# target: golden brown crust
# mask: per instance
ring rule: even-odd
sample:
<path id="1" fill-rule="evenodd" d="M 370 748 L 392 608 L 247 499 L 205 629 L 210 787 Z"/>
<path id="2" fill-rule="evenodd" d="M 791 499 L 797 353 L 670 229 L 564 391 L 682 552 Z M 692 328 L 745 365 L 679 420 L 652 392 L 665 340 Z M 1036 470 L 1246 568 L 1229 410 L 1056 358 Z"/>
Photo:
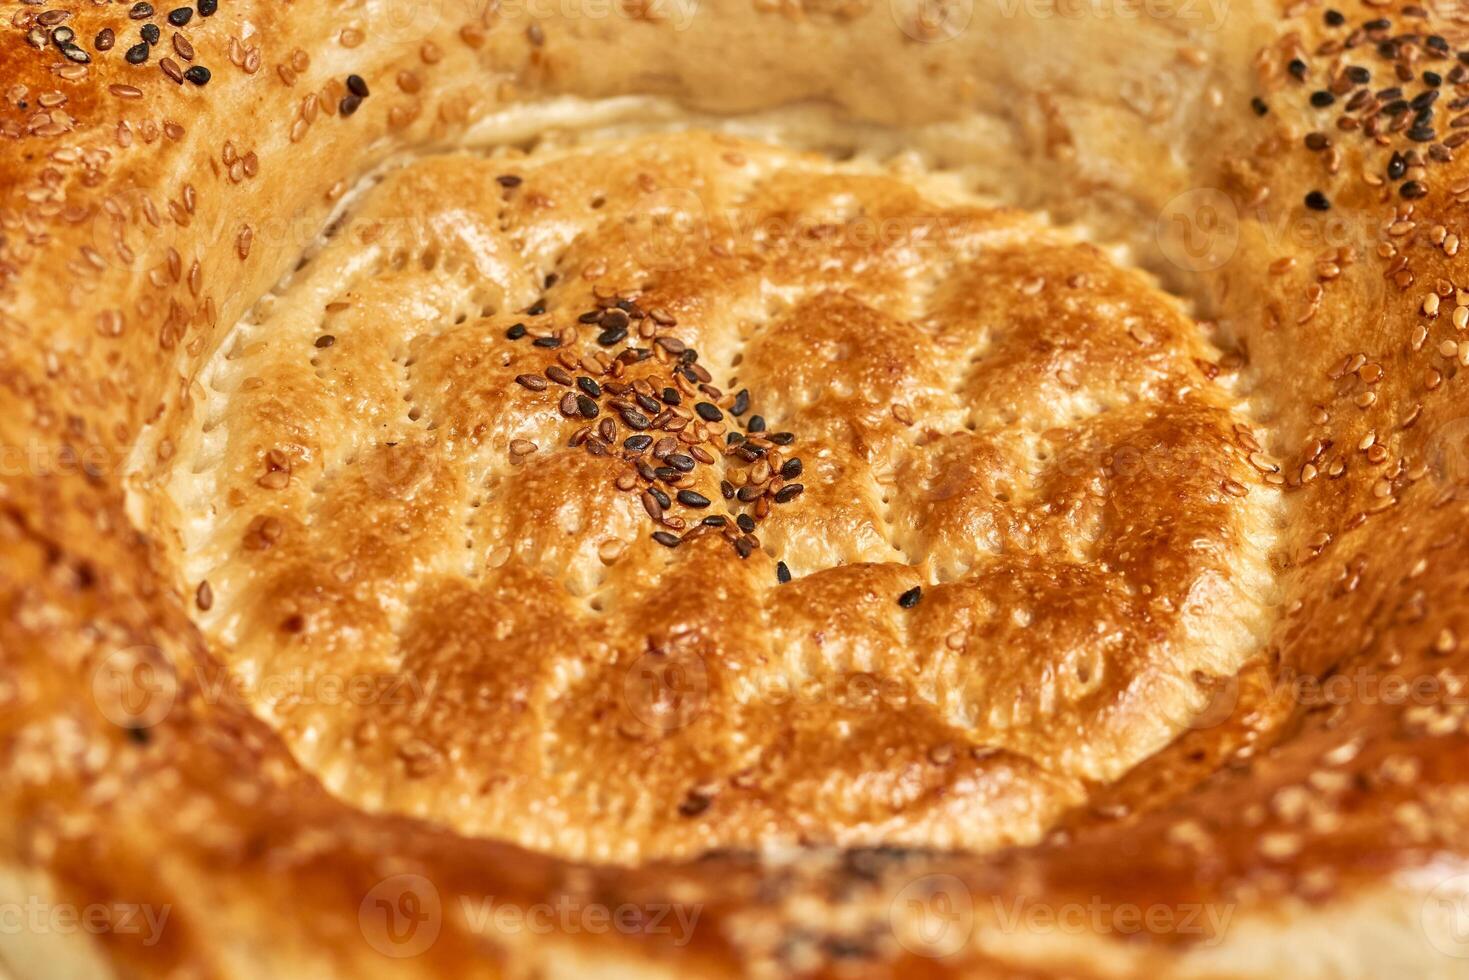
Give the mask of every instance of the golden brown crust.
<path id="1" fill-rule="evenodd" d="M 10 462 L 0 480 L 0 798 L 5 899 L 171 908 L 157 943 L 115 925 L 90 942 L 120 973 L 452 973 L 607 969 L 1091 975 L 1269 973 L 1291 960 L 1306 973 L 1457 975 L 1464 951 L 1445 922 L 1466 839 L 1463 483 L 1458 304 L 1455 23 L 1406 5 L 1343 7 L 1340 26 L 1316 10 L 1236 3 L 1218 19 L 1067 17 L 981 5 L 954 36 L 900 4 L 768 11 L 721 1 L 681 21 L 669 11 L 433 11 L 423 16 L 238 2 L 184 30 L 212 80 L 198 88 L 120 57 L 136 27 L 122 5 L 78 9 L 65 24 L 93 55 L 84 72 L 51 40 L 26 44 L 43 5 L 7 4 L 0 55 L 0 431 Z M 869 555 L 857 475 L 823 474 L 782 529 L 779 507 L 761 544 L 792 557 L 797 580 L 776 588 L 764 554 L 742 562 L 712 540 L 679 546 L 676 562 L 703 589 L 740 590 L 786 625 L 791 672 L 947 648 L 955 617 L 989 602 L 1075 603 L 1050 633 L 999 634 L 1057 655 L 1087 650 L 1080 624 L 1122 623 L 1124 679 L 1189 676 L 1188 720 L 1149 735 L 1176 686 L 1073 715 L 1080 739 L 1061 727 L 1000 721 L 953 733 L 964 692 L 935 660 L 878 666 L 933 691 L 859 737 L 876 760 L 942 739 L 1003 746 L 950 771 L 1002 833 L 949 817 L 874 829 L 857 777 L 893 771 L 826 744 L 843 703 L 725 723 L 725 711 L 676 743 L 721 777 L 739 769 L 736 730 L 806 762 L 768 769 L 767 811 L 707 809 L 713 842 L 737 847 L 787 834 L 826 843 L 1030 844 L 995 853 L 810 848 L 793 856 L 707 855 L 653 812 L 628 849 L 458 802 L 447 780 L 428 802 L 360 781 L 413 762 L 343 748 L 340 718 L 259 721 L 226 671 L 294 648 L 229 640 L 229 622 L 276 623 L 288 598 L 314 654 L 375 671 L 409 662 L 484 671 L 448 688 L 519 684 L 530 698 L 580 685 L 549 723 L 585 755 L 570 769 L 620 793 L 638 778 L 661 809 L 685 800 L 693 768 L 611 749 L 620 674 L 537 675 L 549 667 L 485 639 L 508 616 L 555 622 L 597 570 L 582 544 L 541 537 L 479 584 L 448 581 L 397 607 L 348 593 L 290 528 L 254 557 L 241 551 L 258 507 L 220 518 L 164 478 L 204 458 L 189 432 L 216 402 L 200 369 L 229 356 L 228 333 L 308 247 L 345 191 L 390 155 L 527 125 L 495 111 L 559 94 L 672 96 L 695 110 L 742 111 L 825 98 L 856 123 L 907 123 L 902 139 L 981 187 L 1122 236 L 1218 324 L 1219 365 L 1183 317 L 1079 245 L 1017 254 L 1052 231 L 951 198 L 937 203 L 980 222 L 1028 229 L 918 301 L 890 255 L 848 295 L 808 287 L 859 256 L 798 272 L 808 291 L 743 350 L 753 393 L 801 419 L 813 445 L 841 448 L 859 420 L 865 452 L 831 449 L 848 468 L 878 456 L 911 485 L 953 481 L 957 497 L 899 499 L 883 519 L 899 549 L 936 571 L 898 646 L 895 595 L 919 580 L 902 565 L 829 567 Z M 267 478 L 261 434 L 325 452 L 376 420 L 399 332 L 345 310 L 356 359 L 270 365 L 271 397 L 230 394 L 221 472 L 248 501 L 312 489 Z M 427 579 L 408 564 L 458 549 L 437 519 L 503 460 L 509 431 L 492 431 L 483 463 L 439 449 L 373 471 L 394 491 L 414 490 L 406 540 L 345 533 L 353 521 L 391 521 L 392 498 L 346 485 L 320 503 L 324 540 L 359 545 L 353 570 L 386 592 Z M 1027 502 L 1081 500 L 1059 475 L 996 507 L 1017 431 L 1042 431 L 1069 410 L 1067 378 L 1113 410 L 1065 443 L 1087 455 L 1141 442 L 1164 462 L 1103 482 L 1108 507 L 1029 513 Z M 472 417 L 565 424 L 465 358 L 486 344 L 481 312 L 524 307 L 497 271 L 461 326 L 418 345 L 412 371 L 438 384 L 421 409 L 447 436 Z M 914 420 L 1007 419 L 1012 428 L 935 426 L 941 437 L 894 454 L 897 422 L 807 399 L 840 371 L 789 368 L 793 351 L 855 341 L 864 384 L 923 391 Z M 637 549 L 606 622 L 609 663 L 633 654 L 641 613 L 704 619 L 701 655 L 770 642 L 715 605 L 648 589 L 663 554 Z M 506 928 L 459 901 L 491 898 L 504 905 L 699 910 L 691 929 Z M 667 297 L 714 358 L 734 357 L 730 324 L 747 271 L 711 260 Z M 913 211 L 921 174 L 852 176 L 830 162 L 805 160 L 789 188 L 765 188 L 757 206 L 799 212 L 835 188 Z M 648 530 L 625 500 L 588 496 L 594 459 L 566 453 L 562 472 L 510 481 L 499 510 L 573 501 L 634 536 Z M 1047 267 L 1103 277 L 1107 301 L 1139 303 L 1158 357 L 1136 356 L 1121 323 L 1022 287 Z M 494 697 L 413 722 L 435 738 L 540 732 Z M 583 228 L 521 194 L 510 222 L 551 236 L 475 253 L 516 262 Z M 0 949 L 12 972 L 45 975 L 82 940 L 43 929 Z M 693 137 L 649 142 L 670 185 L 731 167 Z M 1277 609 L 1254 659 L 1240 670 L 1242 616 L 1229 590 Z M 945 326 L 996 315 L 1075 359 Z M 378 913 L 425 910 L 434 941 L 404 953 Z M 926 370 L 987 346 L 961 403 Z M 456 826 L 574 855 L 671 860 L 607 868 L 460 834 Z M 1119 601 L 1109 584 L 1181 591 L 1163 619 Z M 1024 691 L 1041 665 L 996 654 L 984 675 Z M 464 163 L 408 170 L 376 202 L 412 214 L 412 180 Z M 527 748 L 510 738 L 459 747 L 487 769 Z M 1011 916 L 1022 898 L 1085 922 L 1058 928 Z M 798 640 L 828 623 L 850 648 L 815 659 Z M 481 180 L 458 187 L 471 211 L 495 214 L 500 191 Z M 200 595 L 187 561 L 234 570 Z M 372 91 L 349 116 L 339 109 L 351 71 Z M 1106 575 L 1057 559 L 1078 546 L 1105 557 Z M 1248 508 L 1281 492 L 1281 530 Z M 409 623 L 402 651 L 378 644 L 396 618 Z M 561 657 L 587 646 L 544 626 Z M 917 339 L 882 323 L 927 316 Z M 120 37 L 109 53 L 88 42 L 107 25 Z M 551 566 L 575 588 L 536 589 Z M 1001 558 L 976 571 L 976 539 Z M 994 463 L 956 477 L 955 457 Z M 559 188 L 602 176 L 574 166 Z"/>

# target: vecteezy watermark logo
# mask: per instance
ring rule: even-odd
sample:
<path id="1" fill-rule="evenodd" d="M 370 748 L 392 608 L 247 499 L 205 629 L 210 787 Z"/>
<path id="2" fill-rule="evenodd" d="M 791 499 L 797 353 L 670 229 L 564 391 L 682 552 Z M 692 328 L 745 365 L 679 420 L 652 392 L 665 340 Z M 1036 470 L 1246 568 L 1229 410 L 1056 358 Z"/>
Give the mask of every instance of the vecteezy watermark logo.
<path id="1" fill-rule="evenodd" d="M 1451 420 L 1435 430 L 1430 438 L 1428 446 L 1428 462 L 1430 474 L 1439 487 L 1456 499 L 1469 498 L 1469 417 L 1460 417 Z"/>
<path id="2" fill-rule="evenodd" d="M 889 907 L 890 926 L 900 945 L 911 953 L 926 957 L 941 958 L 954 955 L 965 947 L 974 931 L 975 921 L 973 896 L 967 886 L 956 876 L 948 874 L 929 874 L 912 881 L 898 892 Z"/>
<path id="3" fill-rule="evenodd" d="M 1447 956 L 1462 959 L 1469 959 L 1469 872 L 1452 876 L 1440 882 L 1428 893 L 1420 912 L 1420 921 L 1425 936 L 1434 949 Z"/>
<path id="4" fill-rule="evenodd" d="M 460 897 L 464 923 L 477 934 L 506 936 L 529 935 L 620 934 L 624 935 L 669 936 L 674 947 L 682 947 L 691 942 L 703 905 L 660 902 L 608 904 L 582 901 L 568 895 L 562 895 L 551 901 L 524 904 L 497 900 L 494 896 L 480 898 Z"/>
<path id="5" fill-rule="evenodd" d="M 152 947 L 158 943 L 171 911 L 171 905 L 122 902 L 78 904 L 45 902 L 36 896 L 29 896 L 24 901 L 0 902 L 0 936 L 86 933 L 92 935 L 110 934 L 140 936 L 143 947 Z"/>
<path id="6" fill-rule="evenodd" d="M 703 709 L 709 693 L 709 676 L 703 658 L 694 652 L 649 650 L 631 664 L 623 676 L 623 698 L 631 714 L 653 733 L 667 734 L 691 724 Z"/>
<path id="7" fill-rule="evenodd" d="M 1175 196 L 1164 207 L 1155 225 L 1155 238 L 1164 257 L 1178 268 L 1192 272 L 1202 272 L 1220 268 L 1233 257 L 1238 246 L 1240 233 L 1238 212 L 1233 201 L 1223 192 L 1213 188 L 1196 188 Z"/>
<path id="8" fill-rule="evenodd" d="M 689 268 L 704 260 L 710 249 L 710 218 L 702 201 L 693 190 L 679 188 L 667 188 L 642 195 L 630 212 L 629 234 L 633 237 L 634 254 L 639 262 L 649 269 L 670 272 Z"/>
<path id="9" fill-rule="evenodd" d="M 964 32 L 972 19 L 974 8 L 974 0 L 889 0 L 889 8 L 894 21 L 907 37 L 923 43 L 936 43 L 951 40 Z"/>
<path id="10" fill-rule="evenodd" d="M 438 938 L 442 927 L 442 905 L 438 890 L 427 878 L 416 874 L 400 874 L 382 880 L 367 893 L 359 907 L 359 926 L 364 937 L 372 948 L 383 955 L 395 958 L 413 957 L 426 952 Z"/>
<path id="11" fill-rule="evenodd" d="M 92 675 L 92 693 L 99 710 L 108 720 L 121 727 L 133 730 L 142 730 L 157 724 L 164 719 L 172 707 L 179 688 L 177 675 L 172 665 L 157 647 L 139 645 L 113 651 L 98 664 Z"/>

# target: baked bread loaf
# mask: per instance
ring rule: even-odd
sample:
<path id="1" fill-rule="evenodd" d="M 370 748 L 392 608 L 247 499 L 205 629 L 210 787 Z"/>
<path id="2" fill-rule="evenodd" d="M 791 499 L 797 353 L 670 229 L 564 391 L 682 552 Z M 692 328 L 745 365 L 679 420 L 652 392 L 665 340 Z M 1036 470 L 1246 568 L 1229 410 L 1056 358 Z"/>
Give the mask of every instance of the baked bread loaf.
<path id="1" fill-rule="evenodd" d="M 16 976 L 763 974 L 1030 976 L 1464 976 L 1469 812 L 1463 562 L 1469 295 L 1453 274 L 1469 180 L 1455 160 L 1469 85 L 1458 14 L 1402 4 L 1124 8 L 989 3 L 410 5 L 201 0 L 194 8 L 9 2 L 0 60 L 0 435 L 0 913 L 0 965 Z"/>

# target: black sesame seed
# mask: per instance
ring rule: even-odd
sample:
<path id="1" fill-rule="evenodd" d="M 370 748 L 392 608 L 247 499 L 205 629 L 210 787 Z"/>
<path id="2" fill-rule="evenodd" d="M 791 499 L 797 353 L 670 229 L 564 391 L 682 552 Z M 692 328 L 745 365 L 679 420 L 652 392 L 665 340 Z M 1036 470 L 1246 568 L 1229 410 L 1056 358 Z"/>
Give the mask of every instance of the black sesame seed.
<path id="1" fill-rule="evenodd" d="M 736 395 L 732 404 L 729 410 L 731 414 L 737 417 L 741 416 L 747 411 L 749 406 L 750 396 L 748 389 L 741 389 Z"/>
<path id="2" fill-rule="evenodd" d="M 912 609 L 918 604 L 922 596 L 922 591 L 921 586 L 916 586 L 900 594 L 898 598 L 898 604 L 905 609 Z"/>
<path id="3" fill-rule="evenodd" d="M 74 44 L 69 43 L 60 46 L 60 50 L 65 57 L 74 62 L 81 64 L 87 64 L 91 62 L 91 57 L 86 51 Z"/>
<path id="4" fill-rule="evenodd" d="M 651 423 L 647 417 L 633 409 L 628 408 L 622 410 L 621 415 L 624 423 L 634 430 L 641 431 L 649 428 Z"/>
<path id="5" fill-rule="evenodd" d="M 520 176 L 509 174 L 497 176 L 496 180 L 502 187 L 509 188 L 513 188 L 518 186 L 523 182 Z"/>
<path id="6" fill-rule="evenodd" d="M 563 386 L 570 387 L 573 383 L 573 376 L 565 368 L 558 364 L 551 364 L 545 370 L 545 376 L 555 383 Z"/>
<path id="7" fill-rule="evenodd" d="M 1250 103 L 1252 109 L 1257 116 L 1265 116 L 1269 110 L 1268 105 L 1260 97 L 1253 97 Z"/>
<path id="8" fill-rule="evenodd" d="M 559 337 L 553 336 L 543 336 L 537 338 L 533 341 L 533 345 L 540 348 L 555 349 L 560 347 L 561 343 Z"/>
<path id="9" fill-rule="evenodd" d="M 708 402 L 700 402 L 695 405 L 695 410 L 700 417 L 706 421 L 713 422 L 722 421 L 724 417 L 723 412 L 716 406 Z"/>
<path id="10" fill-rule="evenodd" d="M 527 327 L 522 323 L 516 323 L 506 330 L 505 335 L 506 338 L 513 341 L 523 338 L 527 333 Z"/>
<path id="11" fill-rule="evenodd" d="M 652 534 L 653 540 L 666 547 L 672 548 L 678 546 L 680 540 L 675 534 L 665 531 L 657 531 Z"/>
<path id="12" fill-rule="evenodd" d="M 676 453 L 672 453 L 665 458 L 665 462 L 679 472 L 684 473 L 690 472 L 694 469 L 696 464 L 692 457 L 682 454 Z"/>
<path id="13" fill-rule="evenodd" d="M 146 24 L 140 30 L 140 34 L 144 41 L 150 46 L 157 45 L 161 38 L 161 30 L 156 24 Z"/>
<path id="14" fill-rule="evenodd" d="M 597 343 L 603 346 L 613 346 L 625 339 L 628 333 L 627 327 L 617 327 L 603 330 L 597 337 Z"/>
<path id="15" fill-rule="evenodd" d="M 115 34 L 113 30 L 109 28 L 104 28 L 95 36 L 94 43 L 94 47 L 99 51 L 106 51 L 111 49 L 115 43 Z"/>
<path id="16" fill-rule="evenodd" d="M 657 487 L 653 486 L 648 488 L 648 492 L 658 503 L 662 508 L 666 508 L 670 507 L 672 502 L 670 497 L 664 491 Z"/>
<path id="17" fill-rule="evenodd" d="M 1413 109 L 1421 111 L 1430 107 L 1438 98 L 1441 92 L 1431 89 L 1418 94 L 1410 103 Z"/>
<path id="18" fill-rule="evenodd" d="M 1319 152 L 1327 149 L 1330 145 L 1330 139 L 1324 133 L 1316 132 L 1306 134 L 1304 141 L 1306 148 L 1314 152 Z"/>
<path id="19" fill-rule="evenodd" d="M 756 523 L 753 517 L 748 514 L 739 514 L 736 519 L 737 525 L 742 532 L 747 533 L 752 533 L 756 527 Z"/>
<path id="20" fill-rule="evenodd" d="M 144 63 L 148 58 L 150 49 L 147 43 L 141 42 L 128 48 L 124 56 L 126 61 L 132 64 L 137 65 Z"/>
<path id="21" fill-rule="evenodd" d="M 354 74 L 348 74 L 346 81 L 347 90 L 360 98 L 366 98 L 370 93 L 366 82 L 360 75 Z"/>
<path id="22" fill-rule="evenodd" d="M 543 315 L 546 311 L 546 302 L 544 297 L 539 299 L 526 310 L 527 315 L 534 316 Z"/>
<path id="23" fill-rule="evenodd" d="M 201 17 L 209 17 L 216 13 L 218 8 L 218 0 L 198 0 L 197 7 L 199 13 Z"/>
<path id="24" fill-rule="evenodd" d="M 600 387 L 595 380 L 586 376 L 577 377 L 577 386 L 585 393 L 593 398 L 600 397 L 602 392 Z"/>
<path id="25" fill-rule="evenodd" d="M 625 448 L 634 453 L 640 453 L 646 450 L 652 444 L 652 437 L 645 434 L 640 434 L 629 437 L 623 444 Z"/>
<path id="26" fill-rule="evenodd" d="M 1391 21 L 1385 18 L 1381 18 L 1365 22 L 1362 28 L 1367 31 L 1378 31 L 1391 29 Z"/>
<path id="27" fill-rule="evenodd" d="M 1345 74 L 1348 79 L 1355 84 L 1366 84 L 1370 82 L 1371 78 L 1371 72 L 1367 68 L 1360 66 L 1350 66 L 1345 69 Z"/>
<path id="28" fill-rule="evenodd" d="M 336 339 L 334 335 L 324 334 L 317 337 L 314 342 L 314 346 L 319 349 L 325 349 L 330 347 L 334 344 Z"/>
<path id="29" fill-rule="evenodd" d="M 780 446 L 788 446 L 794 443 L 795 439 L 794 433 L 788 432 L 778 432 L 768 437 L 771 442 Z"/>
<path id="30" fill-rule="evenodd" d="M 787 480 L 794 479 L 802 474 L 803 470 L 803 466 L 802 461 L 798 458 L 791 458 L 784 463 L 779 471 L 782 478 Z"/>
<path id="31" fill-rule="evenodd" d="M 1436 89 L 1443 84 L 1443 78 L 1439 73 L 1431 71 L 1425 71 L 1422 76 L 1424 83 Z"/>
<path id="32" fill-rule="evenodd" d="M 760 498 L 763 492 L 761 486 L 747 485 L 739 488 L 736 494 L 737 499 L 742 502 L 748 503 Z"/>
<path id="33" fill-rule="evenodd" d="M 784 485 L 774 496 L 775 502 L 781 504 L 789 502 L 802 494 L 804 490 L 804 485 L 797 483 L 793 483 Z"/>
<path id="34" fill-rule="evenodd" d="M 168 22 L 176 27 L 181 27 L 187 25 L 192 18 L 193 14 L 193 9 L 186 7 L 180 7 L 170 11 L 167 16 Z"/>
<path id="35" fill-rule="evenodd" d="M 530 390 L 537 391 L 544 391 L 548 386 L 547 380 L 537 375 L 527 374 L 521 374 L 515 379 L 518 384 Z"/>
<path id="36" fill-rule="evenodd" d="M 1407 137 L 1416 142 L 1433 142 L 1436 138 L 1436 133 L 1432 128 L 1415 127 L 1407 131 Z"/>
<path id="37" fill-rule="evenodd" d="M 704 508 L 709 506 L 711 502 L 707 497 L 695 491 L 686 489 L 678 491 L 677 496 L 678 501 L 685 506 L 693 508 Z"/>
<path id="38" fill-rule="evenodd" d="M 760 433 L 764 431 L 766 427 L 766 422 L 762 415 L 753 415 L 750 419 L 747 425 L 747 430 L 752 433 Z"/>
<path id="39" fill-rule="evenodd" d="M 1389 161 L 1386 172 L 1389 179 L 1394 180 L 1400 179 L 1406 172 L 1407 166 L 1407 162 L 1401 153 L 1395 151 L 1392 155 Z"/>
<path id="40" fill-rule="evenodd" d="M 1288 69 L 1289 73 L 1298 79 L 1303 79 L 1307 72 L 1308 67 L 1305 61 L 1296 57 L 1288 63 Z"/>
<path id="41" fill-rule="evenodd" d="M 128 15 L 130 19 L 137 20 L 144 20 L 154 15 L 154 8 L 150 3 L 144 2 L 140 2 L 134 4 L 130 9 Z"/>
<path id="42" fill-rule="evenodd" d="M 1322 108 L 1332 105 L 1335 101 L 1335 97 L 1331 92 L 1322 90 L 1311 93 L 1310 100 L 1310 104 L 1315 107 Z"/>
<path id="43" fill-rule="evenodd" d="M 339 106 L 339 112 L 344 117 L 351 116 L 360 106 L 362 101 L 360 97 L 353 94 L 347 94 L 340 99 Z"/>
<path id="44" fill-rule="evenodd" d="M 1328 9 L 1324 15 L 1324 21 L 1329 26 L 1335 27 L 1340 26 L 1345 23 L 1346 19 L 1342 13 L 1333 9 Z"/>
<path id="45" fill-rule="evenodd" d="M 149 730 L 145 727 L 129 725 L 126 729 L 129 740 L 138 745 L 146 745 L 150 743 L 151 737 Z"/>
<path id="46" fill-rule="evenodd" d="M 727 480 L 721 480 L 720 485 L 721 496 L 726 500 L 732 499 L 735 495 L 735 489 L 732 483 Z"/>
<path id="47" fill-rule="evenodd" d="M 669 387 L 665 387 L 661 393 L 661 398 L 664 403 L 670 405 L 677 405 L 681 404 L 682 399 L 679 393 L 675 388 Z"/>
<path id="48" fill-rule="evenodd" d="M 747 559 L 753 552 L 757 546 L 755 542 L 749 537 L 745 536 L 738 539 L 734 543 L 734 549 L 741 559 Z"/>
<path id="49" fill-rule="evenodd" d="M 1426 196 L 1428 191 L 1427 186 L 1416 180 L 1408 180 L 1400 188 L 1400 193 L 1403 198 L 1408 199 L 1418 199 Z"/>
<path id="50" fill-rule="evenodd" d="M 1443 36 L 1434 34 L 1427 37 L 1425 42 L 1427 47 L 1436 51 L 1447 54 L 1450 49 L 1448 42 Z"/>
<path id="51" fill-rule="evenodd" d="M 1307 207 L 1313 210 L 1322 211 L 1329 210 L 1331 206 L 1330 202 L 1323 192 L 1317 190 L 1313 190 L 1306 195 L 1304 200 Z"/>
<path id="52" fill-rule="evenodd" d="M 790 582 L 792 577 L 789 569 L 784 561 L 778 561 L 776 567 L 777 580 L 780 584 L 784 584 Z"/>

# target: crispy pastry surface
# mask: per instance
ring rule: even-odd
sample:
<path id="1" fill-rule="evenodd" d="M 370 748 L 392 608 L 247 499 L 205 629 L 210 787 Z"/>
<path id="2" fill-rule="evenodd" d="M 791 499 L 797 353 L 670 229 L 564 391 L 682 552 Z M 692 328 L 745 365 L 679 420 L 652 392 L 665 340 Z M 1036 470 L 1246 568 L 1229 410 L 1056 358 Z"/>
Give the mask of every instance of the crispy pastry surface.
<path id="1" fill-rule="evenodd" d="M 0 965 L 17 975 L 784 974 L 1059 976 L 1462 975 L 1469 951 L 1452 928 L 1469 817 L 1464 664 L 1465 395 L 1469 292 L 1458 289 L 1460 32 L 1450 15 L 1397 5 L 1279 11 L 1263 2 L 1126 17 L 985 4 L 916 9 L 902 3 L 498 8 L 239 0 L 180 24 L 124 6 L 0 6 L 0 436 L 0 903 L 105 910 L 105 928 L 32 927 L 0 934 Z M 652 481 L 711 505 L 645 505 L 623 402 L 651 392 L 693 470 Z M 784 439 L 743 460 L 722 443 L 757 413 Z M 750 539 L 714 526 L 669 548 L 651 536 L 742 513 L 759 518 Z M 652 355 L 612 368 L 606 310 Z M 162 26 L 158 45 L 130 64 L 140 22 Z M 691 347 L 715 392 L 677 367 Z M 156 932 L 122 915 L 168 910 Z M 1186 309 L 1130 261 L 1194 302 Z"/>

